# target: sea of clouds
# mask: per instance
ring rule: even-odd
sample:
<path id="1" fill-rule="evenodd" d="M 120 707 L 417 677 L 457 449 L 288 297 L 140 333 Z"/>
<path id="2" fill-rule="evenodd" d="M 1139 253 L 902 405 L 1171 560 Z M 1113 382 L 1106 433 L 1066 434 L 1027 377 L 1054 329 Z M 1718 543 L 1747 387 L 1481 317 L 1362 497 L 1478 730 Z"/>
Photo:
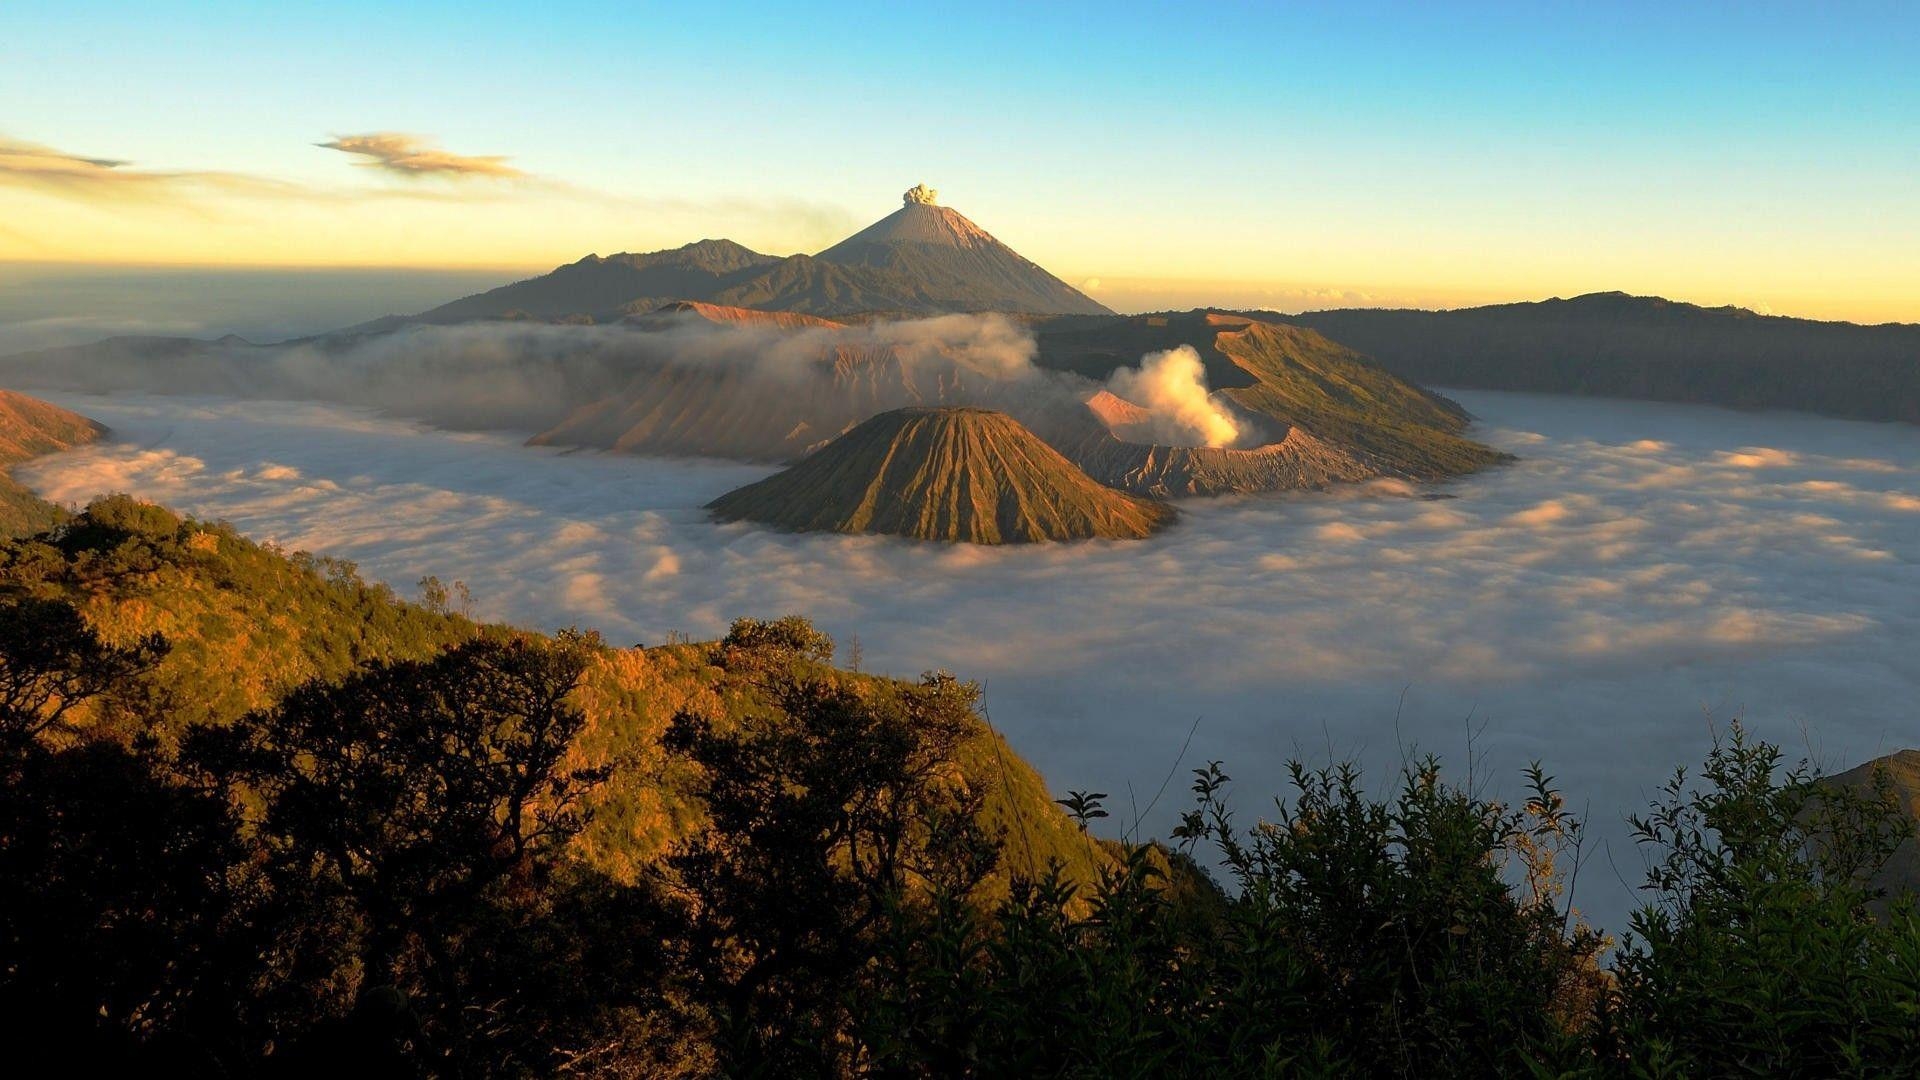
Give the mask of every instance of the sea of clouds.
<path id="1" fill-rule="evenodd" d="M 803 536 L 707 522 L 701 505 L 769 468 L 525 448 L 513 435 L 449 433 L 339 405 L 165 397 L 48 396 L 114 427 L 117 441 L 32 463 L 16 475 L 51 498 L 76 504 L 104 491 L 129 491 L 291 546 L 349 558 L 404 591 L 426 573 L 469 582 L 483 616 L 539 626 L 591 625 L 618 644 L 720 634 L 734 616 L 804 612 L 846 644 L 857 635 L 868 669 L 909 675 L 937 666 L 983 681 L 992 720 L 1056 787 L 1107 790 L 1118 826 L 1163 834 L 1185 802 L 1186 768 L 1221 758 L 1250 816 L 1283 788 L 1285 760 L 1357 757 L 1383 780 L 1414 750 L 1438 752 L 1494 794 L 1517 794 L 1521 766 L 1539 758 L 1591 820 L 1593 841 L 1577 892 L 1582 907 L 1618 929 L 1643 865 L 1623 822 L 1679 764 L 1698 761 L 1715 730 L 1734 718 L 1833 769 L 1920 742 L 1920 429 L 1799 416 L 1495 393 L 1459 393 L 1485 440 L 1520 455 L 1520 463 L 1430 490 L 1384 482 L 1327 493 L 1185 501 L 1180 524 L 1154 540 L 1003 549 L 920 544 L 879 537 Z M 1192 742 L 1167 794 L 1154 801 L 1191 730 Z"/>

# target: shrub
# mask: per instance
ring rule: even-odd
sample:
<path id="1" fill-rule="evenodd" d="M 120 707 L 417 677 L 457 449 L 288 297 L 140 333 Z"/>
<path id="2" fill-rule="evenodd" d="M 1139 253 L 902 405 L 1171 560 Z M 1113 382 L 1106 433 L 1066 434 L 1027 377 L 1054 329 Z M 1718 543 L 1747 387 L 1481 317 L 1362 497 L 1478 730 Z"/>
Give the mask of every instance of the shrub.
<path id="1" fill-rule="evenodd" d="M 1698 787 L 1678 771 L 1647 814 L 1632 819 L 1637 837 L 1653 854 L 1646 881 L 1655 898 L 1637 913 L 1615 964 L 1619 986 L 1605 1035 L 1611 1060 L 1622 1070 L 1664 1075 L 1920 1076 L 1920 928 L 1912 898 L 1882 898 L 1865 883 L 1914 827 L 1883 789 L 1865 793 L 1820 783 L 1805 763 L 1781 773 L 1782 753 L 1736 726 L 1710 752 Z"/>

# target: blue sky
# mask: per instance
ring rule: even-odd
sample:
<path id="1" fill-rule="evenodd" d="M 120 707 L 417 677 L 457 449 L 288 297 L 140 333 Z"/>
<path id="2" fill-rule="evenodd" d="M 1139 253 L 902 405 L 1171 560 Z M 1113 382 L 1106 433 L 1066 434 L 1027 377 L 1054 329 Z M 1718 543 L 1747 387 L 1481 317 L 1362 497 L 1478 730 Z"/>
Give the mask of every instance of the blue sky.
<path id="1" fill-rule="evenodd" d="M 468 200 L 461 211 L 288 213 L 285 238 L 197 243 L 218 226 L 184 213 L 115 256 L 106 222 L 65 224 L 16 196 L 0 203 L 0 223 L 27 234 L 13 257 L 82 260 L 543 266 L 593 250 L 644 249 L 723 233 L 774 250 L 802 249 L 891 209 L 901 189 L 924 179 L 975 220 L 1070 280 L 1099 279 L 1106 289 L 1343 292 L 1381 302 L 1464 301 L 1611 287 L 1840 317 L 1920 319 L 1920 5 L 1081 5 L 1031 6 L 554 5 L 510 11 L 480 5 L 15 3 L 0 15 L 0 136 L 146 169 L 215 170 L 353 191 L 371 182 L 338 154 L 312 145 L 337 134 L 417 132 L 460 154 L 499 154 L 555 188 Z M 587 193 L 642 203 L 586 210 Z M 525 220 L 550 217 L 546 239 Z"/>

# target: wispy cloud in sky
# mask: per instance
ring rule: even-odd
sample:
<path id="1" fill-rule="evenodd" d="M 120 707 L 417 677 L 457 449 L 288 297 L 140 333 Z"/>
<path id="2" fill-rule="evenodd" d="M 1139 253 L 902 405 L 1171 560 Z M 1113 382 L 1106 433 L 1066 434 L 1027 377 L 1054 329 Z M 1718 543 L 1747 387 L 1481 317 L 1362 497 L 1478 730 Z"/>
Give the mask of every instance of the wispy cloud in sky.
<path id="1" fill-rule="evenodd" d="M 341 135 L 315 145 L 362 157 L 358 165 L 409 178 L 434 177 L 506 179 L 523 179 L 527 173 L 507 164 L 508 157 L 496 155 L 461 155 L 439 148 L 422 136 L 393 132 Z"/>
<path id="2" fill-rule="evenodd" d="M 311 177 L 186 166 L 156 167 L 130 160 L 131 155 L 86 152 L 0 133 L 0 260 L 46 257 L 107 263 L 156 262 L 217 264 L 255 262 L 288 265 L 550 266 L 590 251 L 643 250 L 676 245 L 699 235 L 729 235 L 774 254 L 818 250 L 850 233 L 859 222 L 842 206 L 803 199 L 711 190 L 700 196 L 599 188 L 517 168 L 508 156 L 455 154 L 424 135 L 378 131 L 332 135 L 326 142 L 290 141 L 339 152 L 359 167 Z M 471 207 L 495 208 L 511 203 L 526 213 L 488 213 L 476 223 Z"/>
<path id="3" fill-rule="evenodd" d="M 168 198 L 196 191 L 232 194 L 281 195 L 301 192 L 297 185 L 238 173 L 200 170 L 158 170 L 135 167 L 130 161 L 74 154 L 39 144 L 0 136 L 0 183 L 29 187 L 72 198 L 148 200 Z"/>
<path id="4" fill-rule="evenodd" d="M 30 189 L 77 201 L 162 202 L 201 200 L 210 197 L 286 198 L 325 202 L 388 198 L 454 199 L 461 196 L 445 189 L 378 187 L 336 188 L 315 186 L 252 174 L 219 170 L 142 168 L 127 160 L 78 154 L 33 142 L 0 136 L 0 184 Z M 507 180 L 528 179 L 526 173 L 505 164 L 506 157 L 457 155 L 437 148 L 419 137 L 392 133 L 341 136 L 317 145 L 365 157 L 361 164 L 394 175 L 410 177 L 477 177 Z"/>

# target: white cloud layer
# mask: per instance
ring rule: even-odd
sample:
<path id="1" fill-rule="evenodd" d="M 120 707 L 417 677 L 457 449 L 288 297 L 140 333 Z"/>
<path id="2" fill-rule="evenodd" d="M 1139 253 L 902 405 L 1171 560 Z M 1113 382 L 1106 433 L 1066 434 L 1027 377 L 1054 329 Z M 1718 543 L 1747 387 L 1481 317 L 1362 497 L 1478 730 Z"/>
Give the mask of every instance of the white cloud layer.
<path id="1" fill-rule="evenodd" d="M 527 624 L 599 626 L 617 643 L 719 633 L 733 616 L 805 612 L 841 640 L 859 635 L 869 668 L 907 674 L 938 665 L 986 682 L 992 718 L 1055 786 L 1115 791 L 1116 818 L 1131 818 L 1126 791 L 1148 804 L 1196 717 L 1201 719 L 1186 766 L 1223 758 L 1250 814 L 1280 787 L 1286 757 L 1360 756 L 1380 778 L 1414 745 L 1463 766 L 1470 732 L 1479 777 L 1510 793 L 1526 760 L 1541 758 L 1608 846 L 1581 875 L 1581 904 L 1618 928 L 1641 864 L 1620 821 L 1678 764 L 1699 760 L 1712 723 L 1742 714 L 1764 735 L 1839 768 L 1920 739 L 1920 428 L 1779 415 L 1518 395 L 1459 393 L 1487 440 L 1521 455 L 1522 462 L 1429 492 L 1392 482 L 1322 494 L 1185 501 L 1182 523 L 1153 541 L 1005 549 L 921 545 L 889 539 L 790 535 L 707 523 L 700 505 L 768 468 L 525 449 L 515 437 L 445 433 L 334 406 L 170 398 L 53 397 L 114 427 L 121 440 L 20 468 L 20 479 L 64 502 L 124 489 L 292 546 L 347 557 L 402 589 L 426 573 L 469 581 L 483 614 Z M 1184 770 L 1146 822 L 1163 833 L 1183 799 Z"/>

